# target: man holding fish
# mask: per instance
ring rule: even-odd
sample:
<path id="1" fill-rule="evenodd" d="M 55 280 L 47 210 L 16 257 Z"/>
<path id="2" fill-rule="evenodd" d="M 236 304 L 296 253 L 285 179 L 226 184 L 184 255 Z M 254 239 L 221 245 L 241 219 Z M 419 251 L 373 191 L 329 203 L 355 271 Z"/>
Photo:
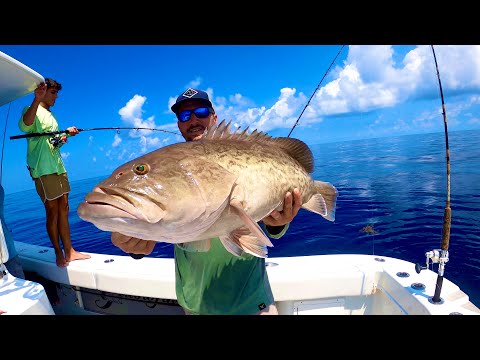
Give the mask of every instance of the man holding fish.
<path id="1" fill-rule="evenodd" d="M 178 244 L 174 248 L 176 276 L 175 280 L 177 300 L 187 314 L 219 314 L 227 315 L 242 314 L 246 315 L 263 314 L 278 315 L 268 277 L 264 257 L 255 256 L 245 251 L 235 255 L 224 246 L 219 237 L 209 240 L 209 251 L 199 251 L 188 246 L 199 242 Z M 179 96 L 171 109 L 177 116 L 179 130 L 187 142 L 200 140 L 212 126 L 217 125 L 217 116 L 207 93 L 201 90 L 190 88 Z M 290 223 L 297 214 L 302 204 L 302 198 L 299 188 L 294 188 L 293 193 L 287 190 L 281 211 L 274 210 L 262 220 L 269 237 L 277 239 L 284 235 Z M 145 240 L 114 232 L 111 237 L 112 243 L 127 253 L 148 255 L 152 252 L 157 241 Z"/>

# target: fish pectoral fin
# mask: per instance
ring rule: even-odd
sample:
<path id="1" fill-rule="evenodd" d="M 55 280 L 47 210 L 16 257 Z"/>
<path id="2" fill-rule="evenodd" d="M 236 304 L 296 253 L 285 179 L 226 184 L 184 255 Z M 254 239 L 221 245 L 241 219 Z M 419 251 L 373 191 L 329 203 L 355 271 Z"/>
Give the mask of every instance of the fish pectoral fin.
<path id="1" fill-rule="evenodd" d="M 241 201 L 234 199 L 230 201 L 231 210 L 237 214 L 245 225 L 256 238 L 262 243 L 267 246 L 273 247 L 273 245 L 262 229 L 257 222 L 252 219 L 245 211 L 241 202 Z"/>
<path id="2" fill-rule="evenodd" d="M 179 247 L 186 251 L 191 252 L 205 252 L 209 250 L 210 248 L 211 241 L 210 239 L 206 239 L 204 240 L 200 240 L 189 242 L 181 243 L 177 244 Z"/>
<path id="3" fill-rule="evenodd" d="M 224 236 L 220 237 L 221 243 L 225 246 L 226 250 L 233 254 L 233 255 L 240 256 L 245 252 L 257 257 L 266 258 L 268 254 L 268 250 L 266 245 L 259 241 L 259 239 L 251 233 L 251 231 L 246 227 L 242 227 L 231 232 L 228 236 Z"/>
<path id="4" fill-rule="evenodd" d="M 230 236 L 220 236 L 219 238 L 226 250 L 235 256 L 240 256 L 244 253 L 243 249 L 239 245 L 237 240 L 233 240 Z"/>

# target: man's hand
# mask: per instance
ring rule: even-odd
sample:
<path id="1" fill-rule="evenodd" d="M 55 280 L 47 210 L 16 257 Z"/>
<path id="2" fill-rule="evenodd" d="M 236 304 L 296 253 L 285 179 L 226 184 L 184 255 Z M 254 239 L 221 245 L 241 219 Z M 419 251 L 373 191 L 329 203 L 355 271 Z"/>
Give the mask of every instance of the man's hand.
<path id="1" fill-rule="evenodd" d="M 79 130 L 74 126 L 70 127 L 67 128 L 67 133 L 71 136 L 73 136 L 79 133 Z"/>
<path id="2" fill-rule="evenodd" d="M 302 205 L 302 197 L 300 192 L 298 188 L 293 189 L 293 198 L 291 192 L 287 192 L 285 196 L 283 207 L 282 211 L 273 210 L 270 215 L 263 219 L 264 224 L 268 226 L 282 226 L 292 221 L 297 214 Z"/>
<path id="3" fill-rule="evenodd" d="M 124 235 L 119 233 L 113 232 L 111 236 L 111 240 L 114 245 L 118 247 L 126 253 L 147 255 L 151 254 L 156 244 L 156 241 L 144 240 Z"/>
<path id="4" fill-rule="evenodd" d="M 46 93 L 47 87 L 46 83 L 42 82 L 37 87 L 34 92 L 35 97 L 34 101 L 35 100 L 39 102 L 42 101 Z"/>

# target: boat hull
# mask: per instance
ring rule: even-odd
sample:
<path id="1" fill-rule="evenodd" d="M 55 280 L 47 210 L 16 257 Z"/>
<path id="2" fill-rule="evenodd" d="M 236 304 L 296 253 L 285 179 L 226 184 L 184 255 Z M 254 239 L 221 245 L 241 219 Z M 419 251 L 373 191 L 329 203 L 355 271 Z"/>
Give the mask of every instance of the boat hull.
<path id="1" fill-rule="evenodd" d="M 445 315 L 450 314 L 479 315 L 480 311 L 457 285 L 444 277 L 440 302 L 435 304 L 431 301 L 435 290 L 437 274 L 429 269 L 416 273 L 414 263 L 394 258 L 374 255 L 352 254 L 338 254 L 267 258 L 267 270 L 279 313 L 283 315 Z M 176 301 L 174 260 L 170 258 L 143 258 L 137 261 L 131 257 L 90 253 L 91 259 L 72 262 L 65 268 L 56 267 L 54 252 L 52 248 L 16 242 L 16 247 L 25 270 L 47 289 L 50 298 L 55 299 L 53 307 L 56 314 L 135 314 L 176 315 L 184 313 Z"/>

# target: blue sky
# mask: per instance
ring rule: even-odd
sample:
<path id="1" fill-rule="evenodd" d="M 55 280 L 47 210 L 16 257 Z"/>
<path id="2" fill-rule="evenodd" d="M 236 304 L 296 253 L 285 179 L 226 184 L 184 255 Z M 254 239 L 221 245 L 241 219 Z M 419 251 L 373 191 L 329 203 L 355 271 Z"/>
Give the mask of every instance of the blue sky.
<path id="1" fill-rule="evenodd" d="M 235 125 L 263 131 L 274 137 L 287 136 L 304 109 L 304 113 L 290 136 L 300 139 L 310 145 L 323 143 L 423 133 L 440 132 L 444 129 L 440 93 L 431 45 L 359 45 L 345 46 L 320 86 L 320 82 L 342 47 L 338 45 L 6 45 L 0 45 L 0 50 L 44 76 L 56 79 L 63 87 L 53 109 L 62 130 L 72 125 L 85 129 L 99 127 L 146 127 L 178 132 L 175 117 L 170 108 L 176 97 L 188 87 L 201 88 L 209 93 L 220 119 L 232 120 Z M 71 181 L 110 174 L 118 166 L 149 151 L 183 140 L 181 136 L 153 131 L 85 131 L 70 139 L 62 148 L 62 154 Z M 445 100 L 449 131 L 480 129 L 480 45 L 436 45 L 435 49 Z M 22 134 L 17 125 L 21 109 L 33 101 L 33 93 L 0 107 L 0 122 L 6 129 L 2 170 L 2 183 L 7 193 L 35 188 L 26 168 L 26 139 L 9 140 L 9 136 Z"/>

